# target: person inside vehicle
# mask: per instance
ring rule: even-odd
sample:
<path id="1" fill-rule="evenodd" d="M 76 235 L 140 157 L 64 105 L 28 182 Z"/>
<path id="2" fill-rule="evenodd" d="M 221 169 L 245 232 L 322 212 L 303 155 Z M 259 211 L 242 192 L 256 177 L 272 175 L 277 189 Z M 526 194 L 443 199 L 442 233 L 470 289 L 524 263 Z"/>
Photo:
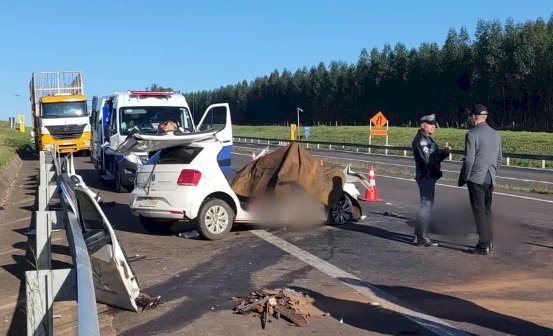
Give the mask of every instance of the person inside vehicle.
<path id="1" fill-rule="evenodd" d="M 178 130 L 178 124 L 176 120 L 172 119 L 169 119 L 158 124 L 158 133 L 162 133 L 173 132 L 177 130 Z"/>

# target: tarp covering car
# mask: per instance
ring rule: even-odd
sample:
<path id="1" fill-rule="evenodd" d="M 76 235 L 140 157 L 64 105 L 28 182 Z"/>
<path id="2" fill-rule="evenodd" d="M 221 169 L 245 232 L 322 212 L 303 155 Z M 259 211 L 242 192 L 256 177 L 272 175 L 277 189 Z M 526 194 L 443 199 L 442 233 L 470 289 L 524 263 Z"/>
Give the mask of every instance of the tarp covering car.
<path id="1" fill-rule="evenodd" d="M 323 204 L 332 208 L 338 201 L 342 195 L 345 176 L 342 170 L 333 166 L 323 165 L 305 149 L 295 142 L 287 146 L 280 148 L 251 162 L 238 171 L 231 184 L 232 189 L 239 197 L 250 198 L 261 197 L 269 193 L 277 197 L 285 197 L 294 190 L 290 185 L 298 185 L 311 196 L 317 199 Z"/>

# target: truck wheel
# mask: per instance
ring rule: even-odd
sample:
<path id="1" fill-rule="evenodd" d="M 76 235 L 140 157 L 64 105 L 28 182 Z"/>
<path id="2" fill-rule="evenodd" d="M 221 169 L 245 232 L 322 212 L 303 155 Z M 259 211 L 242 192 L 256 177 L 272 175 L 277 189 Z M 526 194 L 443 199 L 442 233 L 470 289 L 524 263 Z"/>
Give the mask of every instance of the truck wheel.
<path id="1" fill-rule="evenodd" d="M 346 193 L 342 193 L 342 195 L 334 208 L 329 209 L 329 213 L 328 215 L 329 221 L 331 225 L 342 225 L 346 224 L 352 220 L 353 216 L 353 206 L 351 201 L 349 197 Z"/>
<path id="2" fill-rule="evenodd" d="M 200 209 L 198 216 L 196 219 L 196 230 L 204 237 L 209 240 L 218 240 L 224 238 L 231 230 L 234 220 L 235 215 L 233 210 L 227 203 L 220 199 L 213 198 L 205 202 Z"/>
<path id="3" fill-rule="evenodd" d="M 172 234 L 170 229 L 172 225 L 176 221 L 172 220 L 163 220 L 154 218 L 146 217 L 139 215 L 139 220 L 141 224 L 148 233 L 162 235 L 167 235 Z"/>

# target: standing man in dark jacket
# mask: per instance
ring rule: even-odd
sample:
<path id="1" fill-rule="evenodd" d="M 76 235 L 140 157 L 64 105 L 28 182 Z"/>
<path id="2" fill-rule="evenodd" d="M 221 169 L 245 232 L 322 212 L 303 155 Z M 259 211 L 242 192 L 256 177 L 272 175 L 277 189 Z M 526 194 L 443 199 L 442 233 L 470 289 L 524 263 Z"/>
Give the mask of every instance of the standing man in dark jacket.
<path id="1" fill-rule="evenodd" d="M 492 215 L 492 211 L 491 207 L 497 169 L 502 164 L 502 152 L 501 139 L 499 133 L 490 127 L 487 123 L 488 112 L 486 106 L 477 103 L 470 112 L 470 121 L 474 127 L 466 134 L 465 141 L 465 154 L 459 178 L 459 186 L 467 184 L 472 211 L 479 236 L 479 241 L 472 252 L 479 254 L 489 254 L 493 249 Z"/>
<path id="2" fill-rule="evenodd" d="M 427 236 L 427 232 L 434 203 L 436 181 L 442 176 L 441 167 L 441 163 L 448 155 L 452 147 L 447 142 L 444 149 L 440 150 L 431 136 L 435 132 L 436 126 L 435 114 L 423 116 L 420 120 L 420 128 L 412 143 L 412 148 L 416 166 L 416 174 L 415 179 L 419 189 L 421 203 L 419 209 L 416 221 L 415 232 L 413 243 L 420 246 L 439 246 Z"/>

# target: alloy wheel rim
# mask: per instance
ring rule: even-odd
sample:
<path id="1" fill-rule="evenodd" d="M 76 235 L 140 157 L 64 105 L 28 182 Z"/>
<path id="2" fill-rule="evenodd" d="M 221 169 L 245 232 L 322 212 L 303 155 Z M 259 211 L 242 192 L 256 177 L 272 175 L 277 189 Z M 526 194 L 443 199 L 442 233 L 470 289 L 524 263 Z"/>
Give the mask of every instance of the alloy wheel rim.
<path id="1" fill-rule="evenodd" d="M 338 224 L 343 224 L 347 223 L 350 219 L 352 215 L 352 205 L 349 201 L 346 196 L 343 196 L 339 201 L 335 208 L 331 211 L 332 218 L 335 223 Z"/>
<path id="2" fill-rule="evenodd" d="M 228 213 L 223 206 L 211 206 L 207 211 L 205 217 L 205 222 L 207 230 L 211 233 L 218 234 L 222 233 L 226 229 L 228 225 L 229 219 Z"/>

